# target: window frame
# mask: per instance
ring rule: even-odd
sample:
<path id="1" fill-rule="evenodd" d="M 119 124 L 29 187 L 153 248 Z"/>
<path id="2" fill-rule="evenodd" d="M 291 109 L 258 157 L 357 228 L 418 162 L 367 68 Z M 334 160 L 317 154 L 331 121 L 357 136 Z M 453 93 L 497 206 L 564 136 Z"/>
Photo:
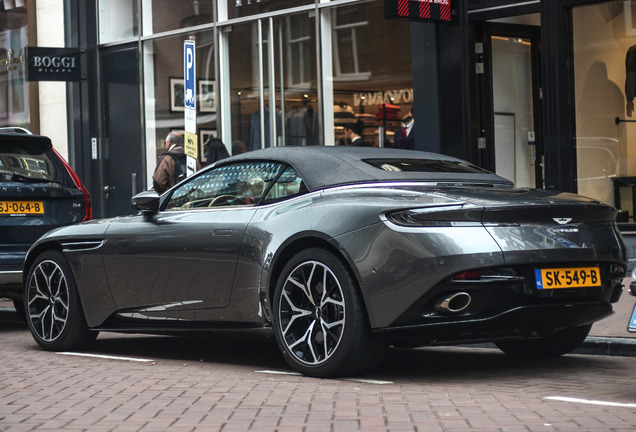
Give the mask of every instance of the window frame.
<path id="1" fill-rule="evenodd" d="M 311 55 L 312 29 L 311 25 L 306 27 L 307 31 L 306 34 L 293 36 L 292 25 L 293 19 L 297 19 L 301 16 L 305 16 L 310 19 L 309 15 L 298 14 L 285 17 L 286 31 L 286 42 L 288 55 L 287 58 L 287 65 L 288 87 L 311 87 L 311 63 L 306 65 L 305 58 L 305 54 Z M 297 82 L 294 81 L 294 67 L 297 66 L 299 81 Z"/>
<path id="2" fill-rule="evenodd" d="M 369 80 L 372 75 L 372 71 L 360 71 L 358 48 L 358 34 L 357 30 L 368 26 L 370 21 L 366 20 L 343 24 L 338 24 L 338 14 L 341 10 L 339 7 L 332 9 L 332 24 L 333 40 L 332 47 L 334 66 L 334 74 L 333 79 L 336 81 L 356 81 Z M 340 40 L 347 37 L 350 38 L 350 42 L 352 51 L 351 60 L 353 63 L 354 72 L 342 72 L 340 48 Z"/>

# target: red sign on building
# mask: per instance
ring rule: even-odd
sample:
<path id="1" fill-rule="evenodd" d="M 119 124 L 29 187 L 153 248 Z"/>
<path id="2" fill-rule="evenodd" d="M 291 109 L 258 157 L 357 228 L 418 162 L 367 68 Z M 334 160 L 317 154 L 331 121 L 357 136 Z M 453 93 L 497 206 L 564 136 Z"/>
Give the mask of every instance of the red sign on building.
<path id="1" fill-rule="evenodd" d="M 385 0 L 385 14 L 386 18 L 405 18 L 413 20 L 441 22 L 452 22 L 453 15 L 452 0 Z"/>

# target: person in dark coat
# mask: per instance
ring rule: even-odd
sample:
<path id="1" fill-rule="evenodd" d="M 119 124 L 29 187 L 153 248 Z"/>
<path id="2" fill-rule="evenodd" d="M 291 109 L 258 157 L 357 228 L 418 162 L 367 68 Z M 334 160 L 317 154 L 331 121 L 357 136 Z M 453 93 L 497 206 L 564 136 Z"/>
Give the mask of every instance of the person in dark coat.
<path id="1" fill-rule="evenodd" d="M 360 120 L 359 120 L 354 123 L 348 123 L 344 125 L 345 137 L 349 145 L 356 146 L 372 146 L 372 144 L 365 140 L 362 136 L 363 131 L 364 127 L 364 123 Z"/>
<path id="2" fill-rule="evenodd" d="M 172 131 L 167 136 L 164 142 L 166 151 L 159 157 L 155 170 L 152 177 L 153 181 L 153 187 L 160 195 L 174 185 L 178 180 L 175 175 L 175 171 L 177 168 L 178 160 L 185 159 L 183 143 L 183 137 L 178 131 Z"/>
<path id="3" fill-rule="evenodd" d="M 219 138 L 213 137 L 208 142 L 206 149 L 206 164 L 209 165 L 219 160 L 226 158 L 230 156 L 227 149 L 223 143 Z"/>
<path id="4" fill-rule="evenodd" d="M 395 132 L 394 139 L 394 148 L 407 149 L 415 150 L 415 142 L 414 123 L 413 108 L 407 116 L 403 118 L 402 123 L 402 127 Z"/>

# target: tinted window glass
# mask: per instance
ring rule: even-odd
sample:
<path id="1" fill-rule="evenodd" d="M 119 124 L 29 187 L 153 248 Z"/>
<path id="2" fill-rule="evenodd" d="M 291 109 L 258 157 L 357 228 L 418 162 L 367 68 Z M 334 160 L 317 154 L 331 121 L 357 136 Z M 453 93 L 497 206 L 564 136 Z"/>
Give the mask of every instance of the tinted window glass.
<path id="1" fill-rule="evenodd" d="M 201 209 L 222 206 L 247 206 L 256 204 L 271 183 L 275 181 L 284 168 L 282 164 L 263 162 L 249 162 L 223 166 L 194 177 L 176 189 L 168 201 L 165 210 Z"/>
<path id="2" fill-rule="evenodd" d="M 405 172 L 424 172 L 429 173 L 433 172 L 448 173 L 489 173 L 489 171 L 483 169 L 463 161 L 443 160 L 413 159 L 368 159 L 363 161 L 375 167 L 386 171 Z"/>
<path id="3" fill-rule="evenodd" d="M 35 181 L 40 180 L 46 182 L 51 182 L 67 186 L 72 186 L 74 185 L 63 164 L 55 154 L 48 146 L 38 142 L 34 142 L 26 140 L 22 140 L 17 142 L 0 142 L 0 181 L 4 182 L 11 181 Z"/>

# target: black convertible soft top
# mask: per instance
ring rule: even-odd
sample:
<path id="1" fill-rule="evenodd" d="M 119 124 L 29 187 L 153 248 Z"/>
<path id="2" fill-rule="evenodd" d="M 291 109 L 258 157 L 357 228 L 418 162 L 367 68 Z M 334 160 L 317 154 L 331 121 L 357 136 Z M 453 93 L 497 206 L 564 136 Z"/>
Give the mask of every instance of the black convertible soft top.
<path id="1" fill-rule="evenodd" d="M 462 160 L 441 154 L 400 149 L 344 146 L 309 146 L 307 147 L 273 147 L 241 154 L 216 162 L 215 167 L 248 160 L 261 161 L 268 160 L 282 162 L 294 167 L 301 175 L 310 191 L 341 185 L 375 182 L 416 181 L 451 183 L 487 184 L 512 186 L 512 182 Z"/>

